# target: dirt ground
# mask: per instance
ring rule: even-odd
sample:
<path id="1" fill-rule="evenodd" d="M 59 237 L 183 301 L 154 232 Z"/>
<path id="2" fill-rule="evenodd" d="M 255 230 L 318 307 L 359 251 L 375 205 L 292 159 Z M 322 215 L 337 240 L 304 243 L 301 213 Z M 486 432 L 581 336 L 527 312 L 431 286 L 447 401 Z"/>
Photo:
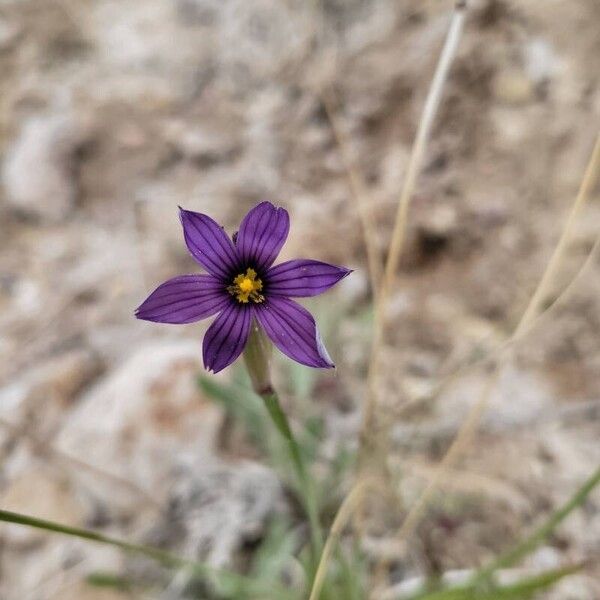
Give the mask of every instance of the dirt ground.
<path id="1" fill-rule="evenodd" d="M 267 198 L 289 210 L 293 227 L 282 258 L 306 256 L 349 266 L 356 271 L 335 291 L 312 305 L 322 317 L 323 335 L 338 366 L 337 376 L 319 375 L 315 392 L 331 438 L 356 446 L 368 364 L 372 297 L 356 198 L 332 122 L 337 123 L 375 222 L 379 253 L 387 249 L 410 149 L 449 20 L 451 1 L 336 0 L 289 1 L 205 0 L 4 0 L 0 12 L 0 507 L 126 535 L 156 530 L 156 505 L 163 507 L 184 479 L 227 472 L 224 495 L 260 486 L 253 512 L 259 524 L 287 501 L 270 469 L 235 460 L 253 451 L 223 441 L 224 416 L 194 385 L 205 323 L 170 328 L 134 320 L 133 309 L 165 278 L 196 269 L 181 239 L 177 205 L 209 214 L 233 233 L 245 211 Z M 470 368 L 435 392 L 449 374 L 500 346 L 516 325 L 551 256 L 584 173 L 600 124 L 600 3 L 596 0 L 472 0 L 410 211 L 407 247 L 391 302 L 381 414 L 391 425 L 390 468 L 403 473 L 405 505 L 414 501 L 482 387 L 485 370 Z M 576 489 L 600 461 L 600 265 L 593 259 L 567 296 L 520 341 L 500 378 L 478 436 L 448 484 L 451 494 L 438 497 L 419 529 L 419 542 L 389 575 L 389 584 L 432 571 L 472 567 L 504 548 Z M 12 527 L 0 528 L 0 598 L 12 599 L 104 599 L 122 594 L 84 586 L 86 572 L 122 568 L 120 554 Z M 533 569 L 600 553 L 600 496 L 594 496 L 528 562 Z M 582 213 L 547 304 L 551 303 L 582 266 L 600 231 L 600 191 L 597 186 Z M 218 543 L 206 519 L 187 535 L 186 548 L 193 552 L 202 540 L 214 565 L 229 564 L 254 529 L 234 518 Z M 593 566 L 546 597 L 579 600 L 600 598 L 599 572 Z M 399 517 L 392 511 L 376 522 L 364 549 L 375 563 L 389 552 Z M 399 414 L 408 397 L 416 408 Z"/>

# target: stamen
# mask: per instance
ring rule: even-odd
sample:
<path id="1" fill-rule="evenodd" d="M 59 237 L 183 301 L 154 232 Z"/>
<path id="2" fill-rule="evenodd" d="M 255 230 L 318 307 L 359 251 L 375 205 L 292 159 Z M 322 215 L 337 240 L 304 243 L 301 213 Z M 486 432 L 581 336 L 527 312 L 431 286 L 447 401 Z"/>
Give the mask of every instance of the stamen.
<path id="1" fill-rule="evenodd" d="M 232 295 L 241 303 L 247 303 L 251 300 L 255 303 L 260 303 L 264 301 L 264 296 L 259 293 L 262 289 L 263 285 L 261 280 L 257 278 L 257 274 L 255 270 L 248 268 L 245 273 L 237 275 L 234 279 L 232 285 L 227 287 L 227 291 Z"/>

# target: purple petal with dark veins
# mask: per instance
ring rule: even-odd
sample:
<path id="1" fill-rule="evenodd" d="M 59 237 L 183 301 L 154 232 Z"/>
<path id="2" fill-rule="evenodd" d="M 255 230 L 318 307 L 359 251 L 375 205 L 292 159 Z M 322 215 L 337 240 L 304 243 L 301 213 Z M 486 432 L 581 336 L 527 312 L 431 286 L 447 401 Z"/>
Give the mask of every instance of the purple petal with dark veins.
<path id="1" fill-rule="evenodd" d="M 254 306 L 256 317 L 273 343 L 287 356 L 304 365 L 317 368 L 330 368 L 335 367 L 321 340 L 314 318 L 307 310 L 294 301 L 283 297 L 269 297 L 266 302 Z"/>
<path id="2" fill-rule="evenodd" d="M 246 265 L 261 269 L 267 269 L 275 260 L 287 238 L 289 230 L 289 216 L 286 210 L 280 207 L 276 207 L 269 202 L 262 202 L 255 207 L 246 215 L 241 224 L 236 240 L 236 247 L 242 262 Z"/>
<path id="3" fill-rule="evenodd" d="M 216 373 L 228 366 L 237 359 L 243 350 L 247 341 L 252 320 L 252 307 L 231 303 L 217 317 L 206 332 L 203 342 L 203 359 L 205 368 Z"/>
<path id="4" fill-rule="evenodd" d="M 265 277 L 268 283 L 268 295 L 295 297 L 304 297 L 315 296 L 324 292 L 350 273 L 352 270 L 319 261 L 307 259 L 299 259 L 285 262 L 272 267 Z"/>
<path id="5" fill-rule="evenodd" d="M 165 323 L 181 324 L 194 322 L 210 316 L 221 310 L 230 302 L 230 298 L 225 289 L 224 284 L 210 275 L 192 274 L 175 277 L 163 283 L 136 309 L 135 314 L 137 318 L 149 321 Z"/>
<path id="6" fill-rule="evenodd" d="M 182 223 L 186 245 L 194 258 L 212 275 L 224 281 L 234 275 L 239 265 L 238 256 L 234 244 L 218 223 L 206 215 L 180 208 L 180 219 Z"/>

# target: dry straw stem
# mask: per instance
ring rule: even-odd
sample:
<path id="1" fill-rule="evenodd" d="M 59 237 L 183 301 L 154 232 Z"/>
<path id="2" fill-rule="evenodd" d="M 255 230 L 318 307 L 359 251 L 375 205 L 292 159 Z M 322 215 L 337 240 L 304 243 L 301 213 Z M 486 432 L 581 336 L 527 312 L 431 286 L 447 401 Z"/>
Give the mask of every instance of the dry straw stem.
<path id="1" fill-rule="evenodd" d="M 371 208 L 371 203 L 367 193 L 364 180 L 356 167 L 349 141 L 336 115 L 333 91 L 321 93 L 321 100 L 324 107 L 341 154 L 348 179 L 349 186 L 354 200 L 356 204 L 362 228 L 372 289 L 375 303 L 377 304 L 379 289 L 382 277 L 382 265 L 377 243 L 376 228 Z"/>
<path id="2" fill-rule="evenodd" d="M 328 536 L 322 553 L 320 559 L 313 583 L 310 595 L 308 600 L 318 600 L 325 580 L 330 560 L 336 544 L 343 531 L 350 519 L 356 509 L 360 504 L 364 495 L 368 489 L 377 486 L 374 480 L 365 478 L 358 481 L 345 498 L 336 515 Z"/>
<path id="3" fill-rule="evenodd" d="M 491 370 L 482 393 L 471 409 L 449 449 L 443 458 L 432 479 L 408 514 L 398 533 L 399 539 L 406 539 L 412 535 L 423 513 L 435 492 L 444 481 L 448 471 L 462 454 L 472 439 L 478 424 L 500 375 L 501 369 L 509 353 L 509 346 L 500 355 Z M 600 167 L 600 133 L 597 139 L 580 188 L 567 219 L 558 243 L 541 279 L 509 341 L 513 342 L 521 337 L 529 328 L 541 310 L 546 295 L 552 284 L 552 280 L 558 272 L 558 268 L 568 246 L 576 219 L 588 198 L 597 178 Z"/>
<path id="4" fill-rule="evenodd" d="M 382 277 L 382 259 L 378 248 L 376 226 L 373 216 L 371 203 L 367 190 L 367 186 L 362 175 L 356 166 L 356 161 L 348 137 L 337 116 L 337 104 L 333 87 L 328 90 L 320 87 L 316 92 L 324 108 L 343 162 L 351 194 L 357 208 L 364 240 L 372 292 L 375 301 L 378 295 Z M 318 27 L 317 37 L 323 36 L 324 23 L 321 14 L 320 0 L 314 0 L 312 8 L 315 14 L 315 21 Z M 337 50 L 332 60 L 335 68 L 337 62 Z"/>
<path id="5" fill-rule="evenodd" d="M 499 358 L 501 354 L 511 348 L 542 323 L 548 320 L 560 306 L 567 301 L 579 282 L 593 264 L 600 252 L 600 231 L 590 251 L 576 273 L 561 291 L 546 307 L 535 314 L 523 328 L 518 338 L 514 335 L 498 346 L 477 359 L 460 365 L 442 378 L 434 387 L 432 391 L 425 397 L 415 399 L 411 402 L 399 408 L 397 416 L 401 416 L 406 409 L 410 409 L 420 402 L 436 397 L 453 382 L 486 364 L 491 364 Z"/>
<path id="6" fill-rule="evenodd" d="M 480 425 L 480 431 L 494 435 L 518 436 L 549 425 L 560 423 L 566 425 L 580 424 L 586 421 L 598 419 L 600 415 L 600 398 L 583 399 L 569 398 L 560 399 L 560 406 L 549 409 L 545 408 L 537 410 L 515 422 L 503 420 L 499 422 L 485 421 Z M 394 427 L 392 439 L 396 452 L 388 458 L 388 470 L 393 473 L 401 471 L 397 466 L 398 449 L 407 448 L 414 449 L 415 439 L 418 435 L 419 441 L 430 445 L 445 445 L 452 440 L 463 423 L 456 423 L 451 419 L 440 420 L 418 425 Z M 405 461 L 404 466 L 410 469 Z"/>
<path id="7" fill-rule="evenodd" d="M 564 227 L 562 234 L 538 286 L 512 337 L 517 340 L 526 330 L 539 312 L 552 285 L 553 280 L 557 274 L 559 265 L 564 255 L 572 234 L 573 227 L 578 216 L 596 182 L 598 171 L 600 167 L 600 133 L 599 133 L 582 181 L 579 191 Z"/>
<path id="8" fill-rule="evenodd" d="M 400 197 L 392 237 L 381 288 L 375 299 L 375 318 L 373 340 L 367 380 L 367 396 L 361 430 L 358 462 L 359 473 L 365 469 L 365 455 L 370 444 L 375 423 L 376 408 L 378 401 L 377 387 L 379 380 L 379 372 L 380 358 L 384 343 L 384 333 L 386 322 L 386 308 L 390 292 L 393 287 L 396 273 L 404 243 L 410 203 L 418 175 L 421 169 L 427 143 L 441 99 L 444 87 L 461 35 L 466 15 L 467 3 L 463 0 L 458 0 L 455 4 L 445 42 L 440 55 L 418 127 Z M 361 522 L 364 512 L 362 507 L 357 511 Z M 360 521 L 357 525 L 362 529 Z"/>
<path id="9" fill-rule="evenodd" d="M 462 0 L 455 3 L 450 25 L 429 91 L 412 150 L 399 201 L 391 243 L 375 313 L 374 336 L 368 375 L 367 396 L 361 435 L 361 454 L 363 451 L 374 424 L 377 402 L 377 387 L 379 361 L 384 342 L 385 318 L 386 307 L 390 292 L 393 288 L 396 272 L 404 245 L 410 203 L 423 160 L 429 135 L 440 103 L 444 87 L 461 35 L 466 14 L 466 2 Z"/>
<path id="10" fill-rule="evenodd" d="M 445 489 L 467 494 L 485 495 L 489 497 L 501 500 L 511 506 L 526 507 L 526 496 L 518 490 L 516 486 L 497 478 L 483 474 L 453 469 L 450 476 L 445 481 Z M 426 462 L 412 460 L 409 464 L 402 462 L 403 469 L 412 475 L 427 481 L 433 477 L 437 466 Z M 400 543 L 396 546 L 402 548 L 404 544 Z"/>

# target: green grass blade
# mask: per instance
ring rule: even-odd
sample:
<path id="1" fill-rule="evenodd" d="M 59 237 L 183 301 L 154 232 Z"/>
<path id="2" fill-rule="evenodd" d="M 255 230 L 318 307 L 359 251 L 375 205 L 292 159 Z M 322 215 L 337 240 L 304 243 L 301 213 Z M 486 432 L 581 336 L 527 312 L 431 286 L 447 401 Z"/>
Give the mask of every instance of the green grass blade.
<path id="1" fill-rule="evenodd" d="M 252 566 L 249 574 L 265 580 L 275 580 L 280 577 L 286 566 L 294 561 L 294 555 L 298 542 L 297 537 L 294 531 L 290 531 L 290 524 L 284 518 L 274 518 L 270 524 L 265 537 L 252 559 Z"/>
<path id="2" fill-rule="evenodd" d="M 420 594 L 412 597 L 412 600 L 523 600 L 531 598 L 536 594 L 551 587 L 564 578 L 577 572 L 581 569 L 581 565 L 576 565 L 549 570 L 534 576 L 523 578 L 513 583 L 504 585 L 496 585 L 486 588 L 476 584 L 469 584 L 444 589 L 429 593 Z"/>
<path id="3" fill-rule="evenodd" d="M 292 600 L 296 597 L 283 587 L 272 582 L 265 582 L 254 580 L 239 574 L 221 569 L 214 569 L 202 563 L 180 557 L 155 547 L 132 543 L 105 535 L 94 531 L 62 524 L 22 514 L 4 510 L 0 510 L 0 521 L 20 525 L 112 546 L 127 552 L 142 555 L 152 559 L 168 567 L 185 569 L 194 574 L 211 581 L 219 587 L 226 587 L 230 589 L 242 589 L 258 598 L 288 599 Z"/>
<path id="4" fill-rule="evenodd" d="M 590 494 L 600 482 L 600 466 L 592 475 L 571 497 L 566 503 L 552 514 L 547 521 L 539 527 L 530 535 L 520 542 L 513 548 L 500 556 L 478 572 L 476 576 L 477 581 L 489 577 L 495 570 L 512 566 L 516 564 L 533 551 L 556 529 L 558 525 L 576 509 L 582 505 Z"/>
<path id="5" fill-rule="evenodd" d="M 366 581 L 364 566 L 355 547 L 349 558 L 347 558 L 342 547 L 338 547 L 337 555 L 340 568 L 345 600 L 361 600 L 363 597 L 363 582 Z"/>
<path id="6" fill-rule="evenodd" d="M 129 591 L 136 587 L 135 583 L 126 578 L 114 573 L 96 571 L 89 574 L 85 579 L 87 584 L 93 587 L 114 589 L 120 591 Z"/>
<path id="7" fill-rule="evenodd" d="M 483 600 L 512 600 L 530 598 L 534 595 L 553 586 L 565 577 L 572 575 L 580 570 L 582 566 L 570 566 L 544 572 L 538 575 L 522 579 L 510 585 L 502 586 L 484 596 L 473 596 L 473 599 L 480 598 Z"/>
<path id="8" fill-rule="evenodd" d="M 0 510 L 0 521 L 21 525 L 78 538 L 114 546 L 126 551 L 144 555 L 168 566 L 193 566 L 199 573 L 207 574 L 210 570 L 204 565 L 178 557 L 158 548 L 130 543 L 125 541 L 110 537 L 94 531 L 70 526 L 10 511 Z"/>
<path id="9" fill-rule="evenodd" d="M 225 410 L 237 420 L 242 423 L 254 442 L 264 451 L 268 451 L 267 427 L 265 425 L 264 410 L 260 397 L 249 388 L 239 385 L 219 382 L 212 378 L 201 375 L 198 378 L 198 385 L 206 395 L 221 404 Z"/>

